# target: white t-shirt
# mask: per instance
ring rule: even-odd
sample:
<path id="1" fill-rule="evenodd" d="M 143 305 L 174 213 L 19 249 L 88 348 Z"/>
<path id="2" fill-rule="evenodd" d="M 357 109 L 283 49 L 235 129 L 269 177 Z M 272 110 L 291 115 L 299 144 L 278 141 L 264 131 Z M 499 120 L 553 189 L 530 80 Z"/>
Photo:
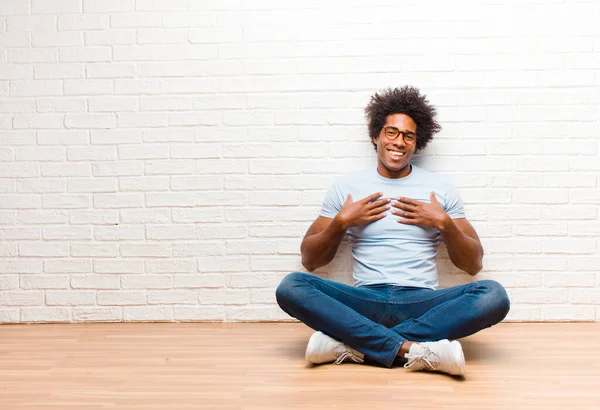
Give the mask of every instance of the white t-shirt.
<path id="1" fill-rule="evenodd" d="M 353 266 L 353 276 L 356 282 L 355 286 L 375 284 L 387 284 L 435 289 L 438 285 L 438 275 L 436 267 L 436 258 L 440 235 L 437 229 L 402 224 L 396 221 L 401 217 L 391 214 L 393 207 L 387 213 L 386 217 L 373 223 L 348 228 L 347 234 L 352 246 Z M 400 196 L 424 202 L 430 203 L 430 192 L 434 191 L 437 199 L 447 214 L 453 219 L 465 218 L 463 203 L 455 186 L 448 180 L 434 173 L 412 165 L 411 173 L 404 178 L 390 179 L 383 177 L 373 168 L 343 175 L 330 188 L 325 198 L 320 215 L 329 218 L 334 218 L 345 202 L 348 194 L 352 195 L 353 201 L 357 201 L 377 192 L 383 192 L 382 198 L 388 197 L 394 199 Z"/>

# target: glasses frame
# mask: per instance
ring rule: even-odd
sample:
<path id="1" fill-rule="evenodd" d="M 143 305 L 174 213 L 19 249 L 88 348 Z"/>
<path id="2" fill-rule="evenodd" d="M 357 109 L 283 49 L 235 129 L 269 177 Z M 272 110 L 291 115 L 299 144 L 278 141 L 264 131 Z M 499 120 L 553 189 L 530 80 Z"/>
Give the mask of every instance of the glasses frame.
<path id="1" fill-rule="evenodd" d="M 411 131 L 402 131 L 397 128 L 398 127 L 391 126 L 387 126 L 382 128 L 383 135 L 389 140 L 392 141 L 398 138 L 399 135 L 402 134 L 402 138 L 405 144 L 410 145 L 415 144 L 417 141 L 417 134 Z M 390 137 L 388 136 L 386 130 L 388 129 L 392 129 L 396 131 L 397 133 L 395 137 Z M 406 136 L 407 133 L 414 134 L 414 141 L 407 141 Z"/>

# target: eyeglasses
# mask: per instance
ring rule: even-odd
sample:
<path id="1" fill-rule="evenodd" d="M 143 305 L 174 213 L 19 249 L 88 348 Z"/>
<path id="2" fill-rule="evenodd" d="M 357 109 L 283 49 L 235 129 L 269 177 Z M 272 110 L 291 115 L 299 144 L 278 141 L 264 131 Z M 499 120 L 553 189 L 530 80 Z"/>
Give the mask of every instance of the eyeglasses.
<path id="1" fill-rule="evenodd" d="M 401 134 L 403 135 L 403 139 L 406 144 L 413 144 L 417 141 L 417 136 L 414 132 L 410 131 L 401 131 L 397 128 L 392 126 L 387 126 L 382 129 L 385 136 L 390 140 L 394 140 Z"/>

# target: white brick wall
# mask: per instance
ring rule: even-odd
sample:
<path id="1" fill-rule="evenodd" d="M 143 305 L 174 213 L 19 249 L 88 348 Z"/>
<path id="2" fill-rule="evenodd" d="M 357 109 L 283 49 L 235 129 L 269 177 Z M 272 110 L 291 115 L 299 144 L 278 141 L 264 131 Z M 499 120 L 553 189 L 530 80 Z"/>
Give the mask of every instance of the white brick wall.
<path id="1" fill-rule="evenodd" d="M 300 269 L 299 244 L 330 183 L 342 172 L 374 164 L 374 153 L 367 138 L 362 110 L 373 92 L 384 87 L 411 84 L 420 87 L 437 107 L 444 129 L 417 160 L 423 167 L 449 175 L 462 191 L 468 216 L 480 233 L 486 252 L 481 278 L 493 278 L 507 286 L 513 305 L 509 320 L 600 321 L 600 0 L 531 1 L 478 1 L 307 0 L 298 2 L 271 0 L 0 0 L 0 322 L 287 320 L 275 304 L 274 289 L 287 272 Z M 333 263 L 318 274 L 349 282 L 349 249 L 345 243 Z M 470 279 L 452 267 L 443 248 L 439 259 L 443 285 L 463 283 Z"/>

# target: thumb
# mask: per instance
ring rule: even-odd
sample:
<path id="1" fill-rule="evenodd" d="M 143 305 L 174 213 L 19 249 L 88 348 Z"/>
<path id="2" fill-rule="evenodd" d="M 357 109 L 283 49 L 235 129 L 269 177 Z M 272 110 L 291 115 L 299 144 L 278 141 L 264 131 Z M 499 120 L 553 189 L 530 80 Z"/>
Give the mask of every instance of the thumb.
<path id="1" fill-rule="evenodd" d="M 435 193 L 433 190 L 430 194 L 430 200 L 432 204 L 438 204 L 438 205 L 440 204 L 435 195 Z"/>
<path id="2" fill-rule="evenodd" d="M 345 204 L 352 203 L 353 201 L 351 194 L 349 194 L 348 193 L 347 198 L 345 202 Z"/>

